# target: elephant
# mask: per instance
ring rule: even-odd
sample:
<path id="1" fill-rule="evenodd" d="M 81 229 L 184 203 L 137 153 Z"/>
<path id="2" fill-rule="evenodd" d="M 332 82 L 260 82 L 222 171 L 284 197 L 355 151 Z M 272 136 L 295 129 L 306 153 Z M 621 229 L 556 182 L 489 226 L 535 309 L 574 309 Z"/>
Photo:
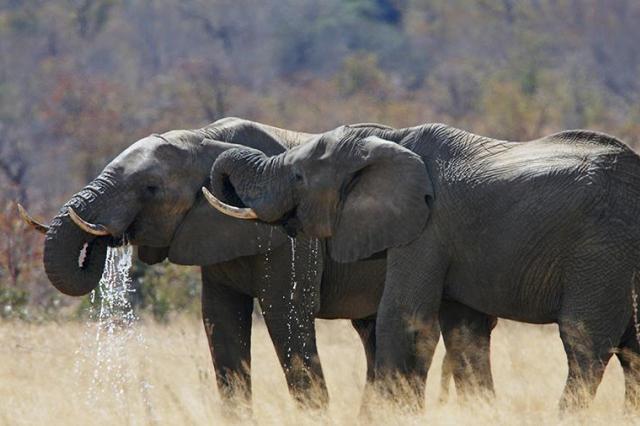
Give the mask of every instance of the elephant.
<path id="1" fill-rule="evenodd" d="M 640 254 L 640 158 L 624 142 L 606 134 L 584 130 L 569 130 L 529 141 L 495 140 L 436 122 L 402 129 L 341 127 L 271 158 L 251 148 L 231 149 L 218 157 L 212 169 L 210 186 L 215 207 L 239 207 L 262 222 L 278 224 L 292 234 L 298 233 L 325 240 L 331 258 L 339 262 L 353 262 L 386 250 L 387 265 L 384 289 L 377 313 L 375 374 L 382 391 L 390 391 L 382 379 L 401 377 L 412 385 L 408 396 L 421 398 L 438 331 L 438 312 L 443 301 L 454 301 L 491 317 L 537 324 L 557 323 L 568 364 L 568 376 L 558 405 L 561 411 L 582 409 L 592 401 L 607 363 L 614 352 L 619 359 L 625 376 L 625 407 L 638 408 L 640 397 L 639 341 L 633 308 L 638 291 L 636 268 Z M 250 168 L 239 169 L 239 164 L 251 164 Z"/>
<path id="2" fill-rule="evenodd" d="M 108 164 L 99 176 L 71 198 L 48 226 L 39 223 L 22 211 L 24 218 L 39 231 L 45 232 L 44 267 L 51 282 L 60 292 L 74 296 L 85 295 L 97 286 L 103 270 L 107 246 L 118 244 L 123 234 L 136 247 L 141 261 L 151 264 L 167 259 L 176 264 L 201 265 L 202 285 L 202 314 L 221 396 L 230 411 L 251 398 L 250 345 L 252 312 L 257 298 L 291 392 L 296 400 L 306 405 L 325 405 L 328 396 L 316 347 L 314 318 L 345 318 L 351 320 L 363 343 L 367 359 L 367 380 L 372 382 L 375 347 L 375 316 L 384 285 L 386 262 L 383 256 L 346 264 L 335 262 L 326 256 L 324 245 L 315 239 L 302 236 L 291 240 L 278 228 L 268 224 L 251 223 L 224 215 L 210 208 L 200 192 L 200 187 L 209 180 L 209 172 L 216 158 L 228 149 L 249 147 L 267 155 L 275 155 L 313 138 L 312 134 L 285 130 L 238 118 L 225 118 L 201 129 L 173 131 L 149 136 L 134 143 Z M 455 307 L 441 314 L 451 322 L 475 323 L 475 317 L 485 317 L 467 308 Z M 459 388 L 464 387 L 470 373 L 491 377 L 489 361 L 487 357 L 469 366 L 464 376 L 456 377 Z M 489 392 L 493 392 L 492 382 L 484 385 Z"/>

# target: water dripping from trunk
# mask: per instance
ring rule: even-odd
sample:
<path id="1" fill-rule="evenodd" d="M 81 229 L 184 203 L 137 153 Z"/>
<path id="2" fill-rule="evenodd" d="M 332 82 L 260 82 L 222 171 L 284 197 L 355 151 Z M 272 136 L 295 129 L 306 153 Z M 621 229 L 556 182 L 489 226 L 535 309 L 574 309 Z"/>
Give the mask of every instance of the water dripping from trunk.
<path id="1" fill-rule="evenodd" d="M 97 289 L 90 294 L 89 320 L 86 325 L 83 347 L 77 353 L 76 373 L 87 374 L 88 369 L 91 373 L 91 383 L 87 390 L 86 403 L 95 408 L 103 400 L 114 400 L 119 407 L 125 410 L 133 393 L 139 392 L 145 405 L 150 408 L 148 396 L 151 386 L 143 377 L 136 377 L 137 366 L 133 364 L 137 354 L 133 352 L 145 351 L 146 347 L 142 333 L 137 324 L 139 320 L 132 306 L 130 299 L 135 290 L 131 286 L 132 247 L 125 240 L 120 247 L 109 247 L 107 251 L 104 270 Z"/>
<path id="2" fill-rule="evenodd" d="M 296 319 L 296 310 L 294 300 L 295 292 L 298 284 L 296 274 L 296 239 L 289 236 L 291 258 L 290 269 L 290 281 L 291 289 L 288 302 L 289 306 L 289 310 L 286 323 L 287 327 L 287 349 L 286 356 L 287 360 L 291 360 L 292 351 L 292 347 L 291 343 L 293 336 L 292 324 Z"/>
<path id="3" fill-rule="evenodd" d="M 270 282 L 272 274 L 271 265 L 272 244 L 273 228 L 274 227 L 270 227 L 269 234 L 266 244 L 266 250 L 264 254 L 264 280 L 260 292 L 259 296 L 259 300 L 263 314 L 268 313 L 268 310 L 273 307 L 271 305 L 267 306 L 264 305 L 265 297 L 270 286 Z M 258 235 L 258 246 L 259 250 L 262 250 L 265 244 L 265 242 Z M 260 235 L 258 228 L 260 225 L 256 224 L 256 232 Z"/>
<path id="4" fill-rule="evenodd" d="M 291 249 L 291 283 L 292 287 L 290 296 L 290 300 L 293 301 L 295 291 L 297 286 L 296 269 L 296 239 L 289 237 Z"/>
<path id="5" fill-rule="evenodd" d="M 307 268 L 306 281 L 310 283 L 315 279 L 318 273 L 318 260 L 319 240 L 315 238 L 307 240 L 309 245 L 308 250 Z"/>
<path id="6" fill-rule="evenodd" d="M 308 240 L 308 251 L 305 278 L 301 301 L 303 311 L 310 315 L 305 320 L 313 322 L 310 313 L 315 311 L 315 305 L 316 295 L 313 293 L 319 289 L 314 284 L 318 278 L 318 262 L 319 240 L 314 238 Z M 310 355 L 307 349 L 306 345 L 310 338 L 310 329 L 314 324 L 301 324 L 301 332 L 305 333 L 302 346 L 302 355 L 308 363 L 310 360 Z"/>

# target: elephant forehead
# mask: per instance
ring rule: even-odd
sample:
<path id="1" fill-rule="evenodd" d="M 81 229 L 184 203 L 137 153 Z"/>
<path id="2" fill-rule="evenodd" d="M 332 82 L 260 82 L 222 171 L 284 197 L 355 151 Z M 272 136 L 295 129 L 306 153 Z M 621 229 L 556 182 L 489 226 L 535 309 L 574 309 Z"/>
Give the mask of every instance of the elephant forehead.
<path id="1" fill-rule="evenodd" d="M 308 175 L 312 174 L 329 175 L 344 170 L 350 169 L 354 163 L 354 158 L 360 158 L 367 153 L 361 152 L 359 144 L 351 144 L 345 147 L 336 141 L 329 143 L 319 143 L 314 147 L 310 146 L 305 149 L 287 156 L 285 164 L 289 166 L 293 166 Z"/>
<path id="2" fill-rule="evenodd" d="M 286 164 L 292 164 L 301 161 L 305 160 L 319 157 L 325 151 L 325 147 L 326 143 L 322 138 L 318 137 L 308 143 L 299 146 L 292 149 L 287 153 L 285 161 Z"/>
<path id="3" fill-rule="evenodd" d="M 131 145 L 122 152 L 109 164 L 110 166 L 119 167 L 127 166 L 133 164 L 139 164 L 152 158 L 153 158 L 154 153 L 162 143 L 167 143 L 156 137 L 152 136 L 149 136 L 139 140 Z"/>
<path id="4" fill-rule="evenodd" d="M 305 159 L 318 159 L 330 157 L 334 154 L 336 149 L 340 146 L 339 142 L 344 137 L 344 129 L 341 127 L 334 130 L 317 136 L 308 142 L 290 150 L 287 157 L 293 159 L 293 161 Z"/>
<path id="5" fill-rule="evenodd" d="M 191 158 L 185 150 L 162 138 L 153 135 L 142 139 L 134 143 L 117 156 L 109 165 L 110 168 L 121 172 L 125 175 L 129 175 L 145 171 L 170 167 L 184 167 L 186 163 Z"/>

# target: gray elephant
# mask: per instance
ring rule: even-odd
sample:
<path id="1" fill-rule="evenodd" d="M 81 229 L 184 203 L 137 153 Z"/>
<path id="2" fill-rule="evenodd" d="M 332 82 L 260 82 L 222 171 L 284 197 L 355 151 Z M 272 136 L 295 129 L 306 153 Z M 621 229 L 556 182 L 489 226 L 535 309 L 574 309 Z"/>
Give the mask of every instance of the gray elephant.
<path id="1" fill-rule="evenodd" d="M 212 192 L 224 204 L 236 205 L 268 224 L 286 221 L 287 230 L 325 239 L 332 259 L 349 263 L 387 250 L 386 283 L 378 311 L 376 365 L 376 375 L 393 378 L 397 373 L 411 382 L 417 395 L 421 396 L 436 340 L 438 311 L 443 300 L 455 301 L 491 316 L 531 323 L 557 323 L 568 360 L 569 373 L 560 402 L 561 409 L 585 407 L 594 395 L 611 354 L 615 352 L 624 368 L 626 406 L 638 407 L 640 372 L 636 361 L 639 349 L 632 313 L 632 301 L 638 291 L 635 275 L 640 257 L 640 158 L 621 141 L 604 134 L 581 130 L 567 131 L 528 142 L 509 142 L 482 137 L 441 124 L 429 124 L 403 129 L 342 127 L 272 158 L 249 148 L 229 150 L 218 158 L 212 171 Z"/>
<path id="2" fill-rule="evenodd" d="M 168 258 L 173 263 L 202 266 L 202 301 L 203 319 L 215 368 L 218 386 L 225 401 L 236 401 L 250 398 L 250 342 L 253 301 L 257 297 L 292 395 L 302 402 L 324 404 L 327 394 L 316 346 L 314 318 L 350 318 L 364 345 L 368 362 L 367 379 L 372 380 L 375 345 L 375 315 L 384 284 L 385 259 L 381 257 L 345 265 L 334 262 L 324 255 L 326 248 L 316 240 L 302 237 L 291 239 L 273 226 L 230 218 L 211 209 L 201 195 L 200 188 L 208 179 L 213 162 L 224 151 L 241 145 L 257 150 L 265 155 L 276 155 L 313 137 L 308 134 L 284 130 L 244 120 L 230 118 L 218 121 L 203 129 L 176 131 L 147 137 L 133 144 L 113 160 L 98 177 L 68 201 L 48 227 L 37 223 L 24 212 L 25 219 L 39 230 L 45 233 L 44 266 L 51 283 L 63 293 L 75 296 L 86 294 L 96 287 L 103 271 L 107 246 L 117 244 L 123 234 L 138 248 L 138 257 L 150 265 Z M 464 307 L 464 318 L 453 307 L 449 321 L 475 322 L 474 316 L 485 316 Z M 490 365 L 476 364 L 470 369 L 490 378 Z M 312 395 L 312 384 L 318 382 L 319 395 Z"/>

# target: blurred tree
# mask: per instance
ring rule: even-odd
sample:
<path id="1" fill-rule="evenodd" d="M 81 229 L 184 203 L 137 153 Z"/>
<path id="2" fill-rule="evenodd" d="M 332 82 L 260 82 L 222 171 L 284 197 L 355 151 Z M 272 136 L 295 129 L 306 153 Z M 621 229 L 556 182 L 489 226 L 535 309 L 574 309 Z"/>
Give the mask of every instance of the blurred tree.
<path id="1" fill-rule="evenodd" d="M 116 0 L 70 0 L 74 13 L 74 18 L 77 25 L 78 35 L 82 38 L 86 39 L 95 37 L 104 27 L 108 21 L 111 8 L 116 4 Z"/>
<path id="2" fill-rule="evenodd" d="M 338 85 L 338 89 L 343 96 L 351 96 L 357 93 L 366 93 L 380 99 L 385 99 L 389 93 L 389 77 L 378 67 L 378 61 L 375 55 L 371 54 L 356 54 L 345 59 L 342 69 L 337 75 Z"/>
<path id="3" fill-rule="evenodd" d="M 109 159 L 133 141 L 129 132 L 128 97 L 125 91 L 115 82 L 100 78 L 82 77 L 71 74 L 65 74 L 58 77 L 49 98 L 43 106 L 42 114 L 51 124 L 51 132 L 55 137 L 64 141 L 73 148 L 72 162 L 74 173 L 80 180 L 79 184 L 83 184 L 94 178 L 104 166 Z"/>
<path id="4" fill-rule="evenodd" d="M 123 147 L 152 132 L 201 126 L 224 116 L 234 115 L 301 130 L 322 131 L 347 122 L 377 121 L 400 127 L 436 120 L 492 136 L 524 140 L 565 128 L 588 127 L 618 135 L 637 148 L 640 117 L 640 2 L 631 0 L 329 0 L 79 0 L 0 0 L 0 211 L 0 251 L 0 287 L 27 289 L 30 303 L 56 306 L 55 292 L 46 283 L 37 253 L 42 242 L 19 226 L 11 202 L 16 198 L 27 201 L 36 214 L 51 218 L 64 200 L 96 175 Z M 139 266 L 141 277 L 158 285 L 158 290 L 146 288 L 147 308 L 159 312 L 185 309 L 190 292 L 179 292 L 162 281 L 164 271 L 177 282 L 195 283 L 176 266 L 159 265 L 148 272 Z"/>

